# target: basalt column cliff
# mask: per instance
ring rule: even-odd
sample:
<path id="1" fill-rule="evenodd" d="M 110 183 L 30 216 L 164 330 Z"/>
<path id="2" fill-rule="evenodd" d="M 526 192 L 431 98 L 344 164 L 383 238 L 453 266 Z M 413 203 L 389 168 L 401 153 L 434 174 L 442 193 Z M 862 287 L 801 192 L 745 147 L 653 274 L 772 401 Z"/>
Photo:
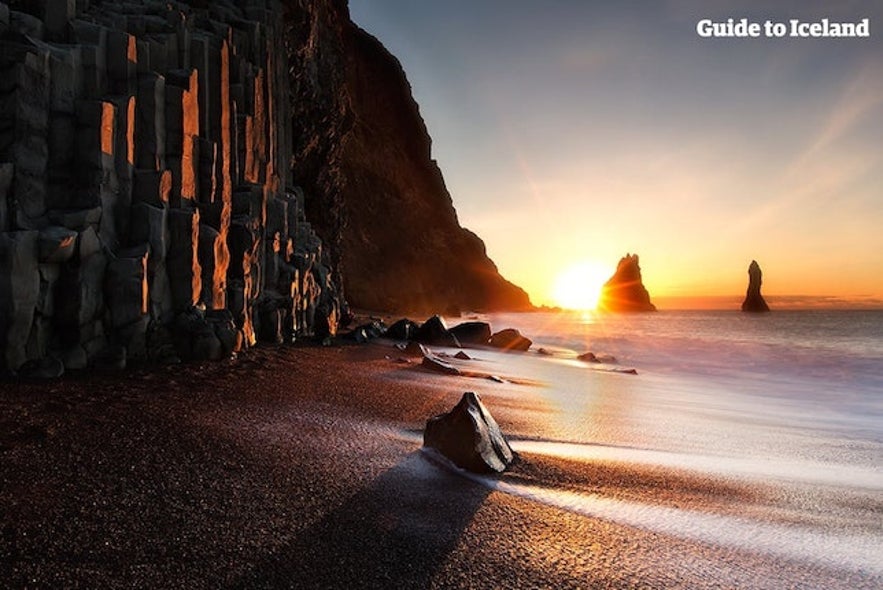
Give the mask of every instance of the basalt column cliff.
<path id="1" fill-rule="evenodd" d="M 68 369 L 103 364 L 122 366 L 132 359 L 218 358 L 261 340 L 279 341 L 301 335 L 327 336 L 335 332 L 340 304 L 321 244 L 304 217 L 304 195 L 290 180 L 291 138 L 288 73 L 282 36 L 282 5 L 275 0 L 223 0 L 183 2 L 172 0 L 13 0 L 0 4 L 0 302 L 0 368 L 22 375 L 54 376 Z"/>
<path id="2" fill-rule="evenodd" d="M 289 1 L 287 38 L 293 90 L 294 179 L 307 190 L 306 210 L 341 271 L 348 303 L 367 309 L 443 311 L 452 307 L 464 309 L 526 309 L 531 305 L 525 292 L 502 278 L 486 253 L 482 240 L 460 226 L 442 175 L 431 155 L 431 141 L 400 64 L 377 40 L 350 22 L 346 1 L 316 2 Z"/>
<path id="3" fill-rule="evenodd" d="M 430 155 L 430 140 L 399 63 L 374 39 L 352 24 L 343 0 L 0 0 L 0 371 L 43 377 L 93 365 L 123 366 L 133 360 L 172 362 L 180 358 L 217 359 L 262 340 L 279 342 L 301 336 L 333 336 L 345 305 L 340 285 L 345 284 L 352 304 L 380 310 L 519 309 L 530 307 L 525 293 L 499 276 L 480 239 L 460 226 L 439 170 Z"/>

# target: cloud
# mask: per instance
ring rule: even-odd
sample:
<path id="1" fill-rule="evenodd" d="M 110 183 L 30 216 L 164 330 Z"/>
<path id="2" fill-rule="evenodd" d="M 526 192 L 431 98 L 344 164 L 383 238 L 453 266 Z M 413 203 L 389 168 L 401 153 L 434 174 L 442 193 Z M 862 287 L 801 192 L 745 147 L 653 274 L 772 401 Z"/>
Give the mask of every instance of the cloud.
<path id="1" fill-rule="evenodd" d="M 875 61 L 863 65 L 844 88 L 836 102 L 829 111 L 827 119 L 820 127 L 818 132 L 806 151 L 799 156 L 794 164 L 794 168 L 800 168 L 806 163 L 847 136 L 865 122 L 873 118 L 879 121 L 883 107 L 883 66 Z"/>

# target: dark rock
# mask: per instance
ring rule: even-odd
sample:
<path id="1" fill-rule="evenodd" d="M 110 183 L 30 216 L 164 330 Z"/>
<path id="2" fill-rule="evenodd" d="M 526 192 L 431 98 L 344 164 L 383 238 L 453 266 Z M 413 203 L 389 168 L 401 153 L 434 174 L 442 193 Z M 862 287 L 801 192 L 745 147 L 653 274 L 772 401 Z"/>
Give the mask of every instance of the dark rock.
<path id="1" fill-rule="evenodd" d="M 489 343 L 491 346 L 507 350 L 524 351 L 528 350 L 532 344 L 532 341 L 521 335 L 517 329 L 505 329 L 492 335 Z"/>
<path id="2" fill-rule="evenodd" d="M 201 307 L 194 307 L 184 312 L 179 313 L 175 320 L 173 333 L 175 346 L 178 355 L 185 360 L 218 360 L 223 358 L 225 347 L 216 334 L 214 328 L 206 318 L 206 312 Z"/>
<path id="3" fill-rule="evenodd" d="M 454 358 L 461 360 L 471 360 L 471 358 L 469 355 L 462 351 L 458 351 L 454 356 Z"/>
<path id="4" fill-rule="evenodd" d="M 764 299 L 761 293 L 762 279 L 762 272 L 760 267 L 756 261 L 752 260 L 748 268 L 749 282 L 745 299 L 742 304 L 741 308 L 743 312 L 769 312 L 770 308 Z"/>
<path id="5" fill-rule="evenodd" d="M 151 321 L 148 325 L 145 336 L 148 360 L 162 364 L 174 364 L 162 362 L 166 358 L 173 358 L 180 363 L 174 344 L 174 340 L 169 327 L 157 321 Z"/>
<path id="6" fill-rule="evenodd" d="M 466 392 L 456 406 L 448 413 L 436 416 L 428 420 L 424 433 L 424 446 L 435 449 L 461 468 L 478 473 L 503 472 L 512 462 L 515 456 L 497 423 L 476 394 L 472 392 Z"/>
<path id="7" fill-rule="evenodd" d="M 208 328 L 193 335 L 192 346 L 192 351 L 193 359 L 198 360 L 219 360 L 224 357 L 224 347 L 220 340 L 212 329 Z"/>
<path id="8" fill-rule="evenodd" d="M 93 358 L 93 363 L 96 368 L 103 369 L 122 370 L 126 368 L 127 364 L 127 352 L 124 346 L 108 346 Z"/>
<path id="9" fill-rule="evenodd" d="M 319 301 L 315 308 L 314 327 L 314 337 L 325 346 L 336 336 L 339 322 L 340 303 L 336 295 L 326 288 L 319 297 Z"/>
<path id="10" fill-rule="evenodd" d="M 34 231 L 0 233 L 0 267 L 2 274 L 0 278 L 0 353 L 3 357 L 0 361 L 0 368 L 5 363 L 6 367 L 14 371 L 27 361 L 26 346 L 31 330 L 40 291 L 40 276 L 37 256 L 38 248 L 38 233 Z"/>
<path id="11" fill-rule="evenodd" d="M 592 352 L 587 352 L 582 354 L 577 357 L 578 359 L 586 362 L 597 363 L 601 362 L 596 355 Z"/>
<path id="12" fill-rule="evenodd" d="M 552 356 L 553 354 L 552 352 L 546 349 L 541 347 L 536 351 L 538 355 L 545 356 Z"/>
<path id="13" fill-rule="evenodd" d="M 258 341 L 275 344 L 282 344 L 284 341 L 284 328 L 283 324 L 284 314 L 283 310 L 276 308 L 271 308 L 267 307 L 260 310 L 258 315 L 259 321 L 255 322 L 255 331 Z"/>
<path id="14" fill-rule="evenodd" d="M 400 350 L 408 356 L 413 357 L 424 357 L 431 354 L 430 350 L 422 344 L 415 341 L 410 341 L 406 344 L 398 345 L 399 350 Z"/>
<path id="15" fill-rule="evenodd" d="M 369 322 L 361 325 L 355 328 L 363 332 L 367 339 L 373 339 L 383 337 L 387 331 L 385 324 L 380 320 L 373 320 Z"/>
<path id="16" fill-rule="evenodd" d="M 490 309 L 522 310 L 531 308 L 528 294 L 502 277 L 477 236 L 461 227 L 440 170 L 431 153 L 431 140 L 399 61 L 376 39 L 349 21 L 345 3 L 329 3 L 321 9 L 309 9 L 310 3 L 289 3 L 288 29 L 285 34 L 292 80 L 290 114 L 296 122 L 292 173 L 311 195 L 305 210 L 328 248 L 334 266 L 345 268 L 344 289 L 351 304 L 366 309 L 405 310 Z M 407 277 L 408 288 L 402 288 L 402 277 Z"/>
<path id="17" fill-rule="evenodd" d="M 462 344 L 487 344 L 491 337 L 492 332 L 489 324 L 485 322 L 475 321 L 471 321 L 458 324 L 449 330 L 457 339 Z"/>
<path id="18" fill-rule="evenodd" d="M 39 261 L 46 262 L 58 263 L 67 261 L 72 257 L 76 250 L 75 246 L 78 232 L 57 226 L 50 226 L 40 231 L 38 243 L 39 245 Z"/>
<path id="19" fill-rule="evenodd" d="M 460 347 L 460 344 L 456 337 L 449 331 L 443 319 L 436 314 L 424 322 L 418 329 L 414 335 L 413 339 L 418 342 L 438 346 Z"/>
<path id="20" fill-rule="evenodd" d="M 452 375 L 460 375 L 461 373 L 457 368 L 435 356 L 430 354 L 423 357 L 422 366 L 432 371 Z"/>
<path id="21" fill-rule="evenodd" d="M 220 310 L 210 310 L 206 312 L 205 316 L 208 323 L 212 328 L 222 347 L 222 357 L 228 357 L 232 354 L 241 350 L 242 344 L 242 334 L 236 327 L 232 314 L 227 308 Z"/>
<path id="22" fill-rule="evenodd" d="M 358 326 L 344 335 L 344 338 L 355 341 L 360 344 L 366 343 L 372 339 L 383 337 L 387 330 L 382 321 L 378 320 L 373 320 L 370 322 Z"/>
<path id="23" fill-rule="evenodd" d="M 78 370 L 87 368 L 88 364 L 88 358 L 86 352 L 82 346 L 79 345 L 75 345 L 70 348 L 63 351 L 60 354 L 65 370 Z"/>
<path id="24" fill-rule="evenodd" d="M 598 307 L 606 311 L 627 312 L 656 311 L 656 307 L 651 303 L 649 294 L 642 283 L 641 270 L 639 264 L 639 258 L 637 254 L 628 254 L 619 261 L 615 274 L 603 285 Z"/>
<path id="25" fill-rule="evenodd" d="M 387 330 L 385 336 L 388 338 L 395 340 L 411 340 L 417 332 L 419 325 L 408 319 L 403 318 L 392 324 Z"/>
<path id="26" fill-rule="evenodd" d="M 33 359 L 26 362 L 17 370 L 17 376 L 27 379 L 41 380 L 61 377 L 64 373 L 65 367 L 62 361 L 52 356 L 48 356 L 40 359 Z"/>
<path id="27" fill-rule="evenodd" d="M 342 267 L 349 265 L 346 283 L 353 303 L 376 309 L 444 310 L 454 316 L 467 309 L 528 309 L 527 294 L 501 277 L 478 237 L 460 226 L 439 168 L 431 158 L 430 140 L 399 63 L 376 40 L 350 22 L 346 2 L 288 2 L 206 2 L 104 2 L 84 0 L 15 0 L 12 19 L 0 1 L 5 67 L 12 75 L 4 91 L 0 178 L 0 369 L 13 373 L 26 361 L 44 359 L 52 352 L 67 366 L 93 366 L 107 346 L 123 347 L 128 361 L 166 362 L 227 356 L 258 341 L 287 342 L 303 337 L 330 343 L 352 316 L 344 299 Z M 424 339 L 436 345 L 459 346 L 455 335 L 443 332 Z M 373 327 L 362 326 L 357 338 L 374 338 Z M 418 326 L 404 325 L 404 339 L 412 338 Z M 294 177 L 306 185 L 307 192 L 290 184 Z M 226 313 L 215 322 L 206 310 Z M 197 307 L 202 318 L 187 317 Z"/>

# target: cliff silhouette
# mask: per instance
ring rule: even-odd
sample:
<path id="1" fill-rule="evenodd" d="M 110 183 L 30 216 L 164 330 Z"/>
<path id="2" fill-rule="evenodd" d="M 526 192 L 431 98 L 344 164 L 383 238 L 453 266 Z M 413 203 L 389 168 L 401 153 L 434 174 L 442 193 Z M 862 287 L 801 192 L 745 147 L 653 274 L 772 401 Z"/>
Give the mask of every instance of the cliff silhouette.
<path id="1" fill-rule="evenodd" d="M 649 294 L 643 284 L 638 254 L 628 254 L 619 261 L 613 276 L 603 285 L 598 307 L 604 311 L 625 312 L 656 311 L 656 307 L 651 303 Z"/>
<path id="2" fill-rule="evenodd" d="M 465 309 L 496 310 L 523 310 L 531 307 L 527 294 L 501 276 L 479 237 L 461 226 L 441 172 L 431 153 L 431 140 L 400 63 L 380 42 L 350 21 L 346 1 L 300 1 L 287 3 L 287 47 L 293 92 L 291 108 L 294 126 L 293 180 L 306 189 L 306 214 L 329 249 L 332 263 L 338 269 L 348 303 L 357 307 L 389 311 Z"/>
<path id="3" fill-rule="evenodd" d="M 758 263 L 753 259 L 748 267 L 749 283 L 746 293 L 746 297 L 742 304 L 741 308 L 743 312 L 769 312 L 770 308 L 764 299 L 761 293 L 762 279 L 762 271 Z"/>

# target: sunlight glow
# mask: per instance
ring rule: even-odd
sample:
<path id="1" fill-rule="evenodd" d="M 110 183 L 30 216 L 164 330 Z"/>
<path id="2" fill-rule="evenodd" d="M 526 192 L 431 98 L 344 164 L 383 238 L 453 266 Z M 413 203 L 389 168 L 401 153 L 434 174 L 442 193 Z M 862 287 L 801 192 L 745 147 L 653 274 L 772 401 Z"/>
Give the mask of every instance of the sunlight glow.
<path id="1" fill-rule="evenodd" d="M 593 309 L 597 306 L 603 284 L 612 276 L 613 270 L 604 265 L 595 262 L 585 261 L 568 268 L 558 275 L 554 285 L 553 296 L 556 304 L 564 308 L 578 310 L 588 310 Z"/>

